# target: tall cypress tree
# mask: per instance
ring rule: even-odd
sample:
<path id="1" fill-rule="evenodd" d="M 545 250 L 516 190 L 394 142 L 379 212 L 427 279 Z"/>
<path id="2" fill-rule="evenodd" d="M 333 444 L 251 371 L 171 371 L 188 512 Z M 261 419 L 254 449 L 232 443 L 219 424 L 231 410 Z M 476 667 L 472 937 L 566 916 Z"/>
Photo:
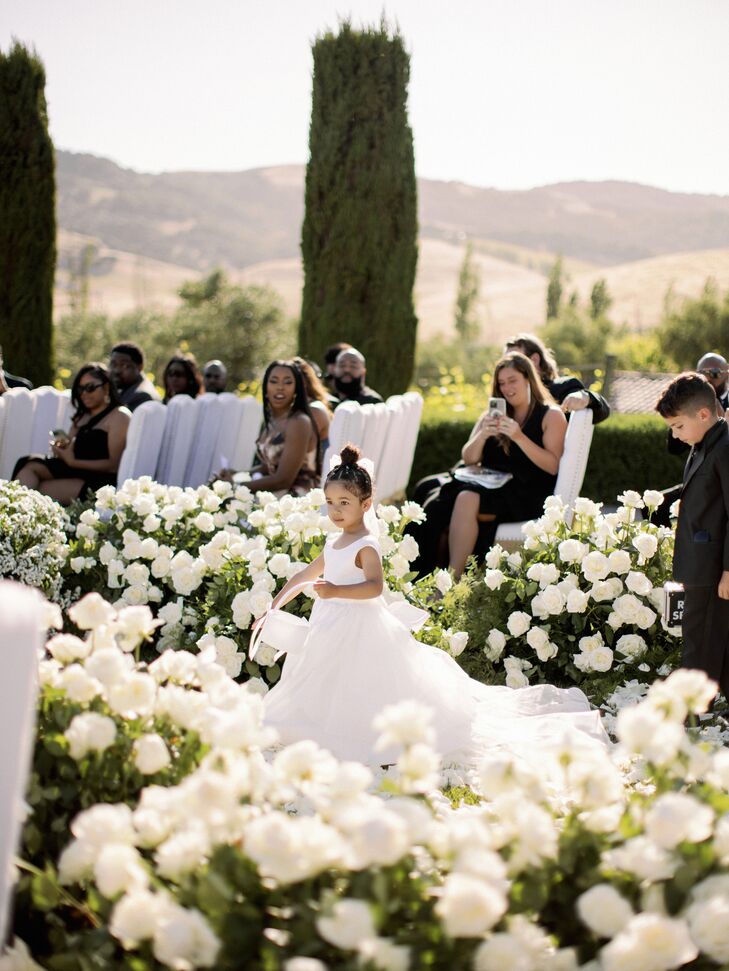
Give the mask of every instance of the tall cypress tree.
<path id="1" fill-rule="evenodd" d="M 412 138 L 407 116 L 408 55 L 399 32 L 391 37 L 384 19 L 378 28 L 355 30 L 345 21 L 336 35 L 329 33 L 317 38 L 313 46 L 313 95 L 302 236 L 302 250 L 305 276 L 299 339 L 300 353 L 320 361 L 327 346 L 343 339 L 356 346 L 367 358 L 368 382 L 384 395 L 406 390 L 413 371 L 417 323 L 412 296 L 417 260 L 417 201 Z"/>
<path id="2" fill-rule="evenodd" d="M 48 132 L 45 93 L 45 69 L 38 56 L 15 41 L 8 54 L 0 53 L 0 343 L 5 363 L 10 371 L 29 377 L 36 384 L 46 384 L 52 381 L 52 309 L 56 246 L 55 192 L 55 161 L 53 145 Z"/>

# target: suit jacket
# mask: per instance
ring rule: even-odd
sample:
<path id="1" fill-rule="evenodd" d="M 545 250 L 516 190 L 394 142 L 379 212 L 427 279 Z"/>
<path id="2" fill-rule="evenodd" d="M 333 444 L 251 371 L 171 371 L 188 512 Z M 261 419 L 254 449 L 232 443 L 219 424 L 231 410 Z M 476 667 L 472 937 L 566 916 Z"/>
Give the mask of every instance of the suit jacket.
<path id="1" fill-rule="evenodd" d="M 729 570 L 729 427 L 724 419 L 720 419 L 706 434 L 702 442 L 693 447 L 685 468 L 677 528 L 673 565 L 673 578 L 687 586 L 712 586 L 717 584 L 723 571 Z"/>
<path id="2" fill-rule="evenodd" d="M 3 371 L 4 378 L 8 388 L 22 387 L 32 391 L 34 385 L 26 378 L 13 375 L 6 371 Z"/>
<path id="3" fill-rule="evenodd" d="M 132 385 L 122 390 L 119 390 L 119 394 L 122 404 L 127 407 L 130 411 L 134 411 L 139 405 L 151 400 L 159 401 L 160 397 L 153 384 L 145 376 L 140 376 L 139 380 Z"/>
<path id="4" fill-rule="evenodd" d="M 587 391 L 589 398 L 588 407 L 593 411 L 593 426 L 610 417 L 610 407 L 606 399 L 602 396 L 585 388 L 583 383 L 576 377 L 559 377 L 551 382 L 545 382 L 545 386 L 557 403 L 561 405 L 568 394 L 578 391 Z"/>

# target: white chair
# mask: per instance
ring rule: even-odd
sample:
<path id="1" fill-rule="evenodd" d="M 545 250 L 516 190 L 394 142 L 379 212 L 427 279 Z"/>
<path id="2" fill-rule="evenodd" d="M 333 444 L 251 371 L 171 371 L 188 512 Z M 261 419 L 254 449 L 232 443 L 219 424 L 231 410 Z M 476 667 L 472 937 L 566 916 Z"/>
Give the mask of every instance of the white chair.
<path id="1" fill-rule="evenodd" d="M 402 398 L 405 418 L 397 464 L 397 474 L 394 480 L 393 496 L 404 493 L 409 482 L 418 436 L 423 407 L 423 398 L 418 392 L 407 392 Z"/>
<path id="2" fill-rule="evenodd" d="M 0 680 L 0 952 L 5 942 L 12 891 L 13 859 L 17 853 L 22 823 L 25 815 L 24 802 L 33 744 L 37 688 L 37 652 L 43 647 L 42 628 L 43 600 L 37 591 L 10 581 L 0 581 L 0 654 L 3 659 L 3 674 Z"/>
<path id="3" fill-rule="evenodd" d="M 375 403 L 362 406 L 365 417 L 365 425 L 361 445 L 362 455 L 373 462 L 377 479 L 381 470 L 381 461 L 385 443 L 387 437 L 391 414 L 385 403 Z"/>
<path id="4" fill-rule="evenodd" d="M 182 484 L 196 488 L 209 480 L 211 472 L 222 416 L 222 406 L 217 394 L 206 394 L 195 400 L 196 420 L 194 435 L 194 445 L 190 450 Z"/>
<path id="5" fill-rule="evenodd" d="M 20 457 L 31 453 L 31 445 L 35 404 L 34 393 L 24 388 L 12 388 L 2 396 L 4 407 L 4 420 L 2 437 L 0 441 L 0 479 L 8 479 L 12 474 L 15 464 Z M 49 443 L 47 434 L 42 451 L 43 455 L 47 452 Z"/>
<path id="6" fill-rule="evenodd" d="M 155 477 L 158 482 L 168 485 L 183 486 L 186 469 L 195 434 L 198 415 L 195 398 L 182 394 L 173 397 L 167 406 L 167 419 L 162 439 Z"/>
<path id="7" fill-rule="evenodd" d="M 234 455 L 242 423 L 247 411 L 246 400 L 231 393 L 225 392 L 218 395 L 221 406 L 220 420 L 215 443 L 209 475 L 224 467 L 232 467 L 231 462 Z M 251 467 L 249 462 L 246 468 Z"/>
<path id="8" fill-rule="evenodd" d="M 70 392 L 59 391 L 50 386 L 43 386 L 33 391 L 34 405 L 33 426 L 29 450 L 29 454 L 40 454 L 45 455 L 48 451 L 51 432 L 60 428 L 68 431 L 70 426 L 71 410 Z"/>
<path id="9" fill-rule="evenodd" d="M 396 496 L 397 492 L 397 484 L 400 479 L 399 469 L 403 465 L 402 456 L 403 444 L 407 435 L 408 410 L 410 406 L 404 399 L 402 395 L 395 395 L 388 398 L 386 405 L 390 417 L 379 465 L 376 485 L 378 502 L 384 502 Z"/>
<path id="10" fill-rule="evenodd" d="M 237 471 L 244 471 L 250 469 L 254 462 L 256 444 L 263 419 L 263 408 L 261 403 L 250 395 L 238 400 L 241 413 L 235 445 L 230 452 L 224 452 L 221 444 L 220 451 L 222 455 L 229 458 L 230 467 Z"/>
<path id="11" fill-rule="evenodd" d="M 581 490 L 588 461 L 593 432 L 592 411 L 587 408 L 572 413 L 569 420 L 563 454 L 560 462 L 556 485 L 553 494 L 560 497 L 570 509 L 569 517 L 571 521 L 571 509 Z M 524 522 L 502 523 L 498 526 L 495 539 L 499 542 L 521 543 L 523 539 L 522 529 Z"/>
<path id="12" fill-rule="evenodd" d="M 167 418 L 167 407 L 158 401 L 148 401 L 135 408 L 128 428 L 126 446 L 121 458 L 117 478 L 117 482 L 120 487 L 127 479 L 136 479 L 145 475 L 154 476 L 158 464 Z"/>
<path id="13" fill-rule="evenodd" d="M 347 401 L 339 405 L 336 409 L 329 428 L 329 445 L 324 456 L 322 466 L 322 485 L 326 478 L 332 456 L 338 454 L 343 446 L 349 442 L 360 447 L 363 439 L 365 424 L 364 408 L 355 402 Z"/>

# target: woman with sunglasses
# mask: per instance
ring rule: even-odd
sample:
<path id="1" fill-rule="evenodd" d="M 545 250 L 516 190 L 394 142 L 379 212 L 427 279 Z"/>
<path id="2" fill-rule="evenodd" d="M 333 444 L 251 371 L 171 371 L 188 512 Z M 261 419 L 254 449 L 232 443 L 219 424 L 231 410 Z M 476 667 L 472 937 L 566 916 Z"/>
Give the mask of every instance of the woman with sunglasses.
<path id="1" fill-rule="evenodd" d="M 166 405 L 172 397 L 182 394 L 195 398 L 201 394 L 203 383 L 201 374 L 195 357 L 191 354 L 185 354 L 178 351 L 167 364 L 163 373 L 163 385 L 165 393 L 163 401 Z"/>
<path id="2" fill-rule="evenodd" d="M 93 362 L 83 366 L 74 378 L 71 393 L 71 400 L 75 410 L 68 436 L 56 433 L 51 445 L 54 457 L 26 456 L 18 461 L 12 476 L 24 485 L 48 495 L 63 505 L 68 505 L 78 498 L 86 498 L 89 493 L 105 485 L 115 485 L 120 459 L 125 447 L 131 413 L 121 405 L 118 394 L 105 365 Z"/>

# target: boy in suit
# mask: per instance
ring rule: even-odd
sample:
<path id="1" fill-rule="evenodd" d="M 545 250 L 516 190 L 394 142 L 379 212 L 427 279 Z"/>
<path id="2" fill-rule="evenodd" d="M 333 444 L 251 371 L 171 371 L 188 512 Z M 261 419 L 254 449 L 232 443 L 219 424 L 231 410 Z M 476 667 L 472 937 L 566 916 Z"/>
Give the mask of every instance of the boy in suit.
<path id="1" fill-rule="evenodd" d="M 668 387 L 657 402 L 656 409 L 666 422 L 673 436 L 691 446 L 683 477 L 673 563 L 673 577 L 684 585 L 685 595 L 682 628 L 683 637 L 682 666 L 702 670 L 718 683 L 724 696 L 729 698 L 729 428 L 725 420 L 717 415 L 715 390 L 702 374 L 689 372 L 678 376 Z"/>

